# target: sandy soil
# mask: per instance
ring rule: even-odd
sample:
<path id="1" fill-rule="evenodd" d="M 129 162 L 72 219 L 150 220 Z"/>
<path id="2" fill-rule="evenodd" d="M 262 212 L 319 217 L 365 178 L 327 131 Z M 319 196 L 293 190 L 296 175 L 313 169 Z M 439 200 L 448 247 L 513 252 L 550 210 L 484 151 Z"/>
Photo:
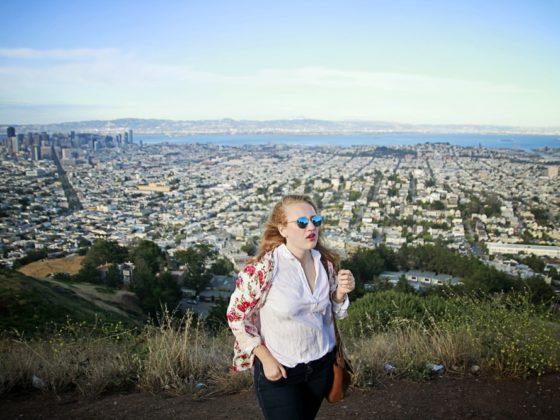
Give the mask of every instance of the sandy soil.
<path id="1" fill-rule="evenodd" d="M 353 389 L 351 393 L 343 402 L 332 405 L 326 402 L 322 406 L 317 419 L 339 418 L 375 419 L 560 419 L 560 375 L 549 375 L 540 379 L 518 380 L 497 380 L 490 378 L 455 378 L 445 377 L 426 382 L 412 382 L 400 380 L 390 380 L 378 388 L 363 390 Z M 196 400 L 191 396 L 172 396 L 163 394 L 135 393 L 107 395 L 95 400 L 85 400 L 69 394 L 58 397 L 50 395 L 8 395 L 0 398 L 0 412 L 3 419 L 169 419 L 218 419 L 245 420 L 262 418 L 253 391 L 245 391 L 237 394 Z"/>

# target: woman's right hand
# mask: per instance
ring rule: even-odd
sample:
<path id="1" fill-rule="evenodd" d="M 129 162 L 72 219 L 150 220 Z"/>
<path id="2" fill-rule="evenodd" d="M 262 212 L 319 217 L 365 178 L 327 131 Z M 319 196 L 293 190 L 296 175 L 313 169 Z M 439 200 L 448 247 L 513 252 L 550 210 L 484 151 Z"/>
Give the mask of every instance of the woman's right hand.
<path id="1" fill-rule="evenodd" d="M 279 363 L 265 346 L 261 344 L 256 347 L 253 351 L 255 355 L 260 361 L 263 367 L 263 371 L 266 378 L 270 381 L 276 381 L 282 378 L 287 378 L 287 373 L 283 365 Z"/>
<path id="2" fill-rule="evenodd" d="M 283 378 L 287 378 L 287 374 L 285 369 L 283 365 L 282 365 L 271 356 L 271 359 L 266 361 L 261 361 L 263 368 L 263 372 L 266 378 L 270 381 L 277 381 Z"/>

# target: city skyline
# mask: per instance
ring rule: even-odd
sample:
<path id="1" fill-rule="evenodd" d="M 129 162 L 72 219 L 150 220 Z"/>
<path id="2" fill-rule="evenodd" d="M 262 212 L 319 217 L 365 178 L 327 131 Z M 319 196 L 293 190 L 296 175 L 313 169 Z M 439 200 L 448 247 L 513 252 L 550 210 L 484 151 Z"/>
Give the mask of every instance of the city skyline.
<path id="1" fill-rule="evenodd" d="M 34 124 L 114 118 L 156 118 L 182 120 L 233 118 L 258 120 L 304 118 L 381 121 L 420 124 L 483 124 L 542 127 L 559 126 L 560 104 L 560 30 L 555 25 L 560 15 L 560 4 L 549 1 L 442 2 L 436 1 L 317 2 L 270 4 L 249 1 L 200 3 L 168 1 L 139 6 L 130 1 L 75 4 L 65 1 L 33 2 L 0 5 L 5 30 L 0 44 L 0 96 L 1 124 Z"/>

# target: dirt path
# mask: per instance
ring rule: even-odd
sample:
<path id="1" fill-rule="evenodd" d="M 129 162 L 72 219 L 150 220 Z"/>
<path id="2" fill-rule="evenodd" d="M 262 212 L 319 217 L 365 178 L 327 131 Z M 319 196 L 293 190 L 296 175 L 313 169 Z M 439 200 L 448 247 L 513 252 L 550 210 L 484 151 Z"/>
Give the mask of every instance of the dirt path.
<path id="1" fill-rule="evenodd" d="M 350 396 L 341 403 L 331 405 L 324 402 L 317 419 L 339 418 L 374 419 L 560 419 L 560 375 L 548 375 L 538 381 L 534 379 L 526 380 L 497 380 L 486 378 L 469 378 L 457 379 L 444 377 L 428 382 L 389 381 L 382 387 L 367 391 L 353 390 Z M 65 395 L 58 399 L 50 395 L 18 396 L 11 395 L 0 398 L 0 416 L 4 419 L 142 419 L 217 419 L 246 420 L 262 418 L 253 391 L 197 401 L 188 396 L 153 395 L 148 393 L 114 394 L 93 401 L 81 400 L 71 395 Z"/>

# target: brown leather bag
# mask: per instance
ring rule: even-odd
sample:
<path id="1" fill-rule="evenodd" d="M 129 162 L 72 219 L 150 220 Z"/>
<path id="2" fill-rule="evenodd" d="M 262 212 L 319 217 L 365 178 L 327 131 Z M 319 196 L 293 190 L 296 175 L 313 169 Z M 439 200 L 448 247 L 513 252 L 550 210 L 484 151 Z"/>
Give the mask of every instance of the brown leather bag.
<path id="1" fill-rule="evenodd" d="M 352 381 L 353 369 L 350 361 L 345 354 L 339 332 L 336 323 L 335 316 L 333 312 L 333 319 L 336 341 L 336 359 L 333 365 L 334 377 L 332 386 L 327 396 L 327 400 L 331 403 L 335 403 L 343 400 Z"/>

